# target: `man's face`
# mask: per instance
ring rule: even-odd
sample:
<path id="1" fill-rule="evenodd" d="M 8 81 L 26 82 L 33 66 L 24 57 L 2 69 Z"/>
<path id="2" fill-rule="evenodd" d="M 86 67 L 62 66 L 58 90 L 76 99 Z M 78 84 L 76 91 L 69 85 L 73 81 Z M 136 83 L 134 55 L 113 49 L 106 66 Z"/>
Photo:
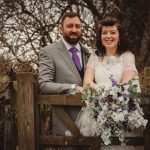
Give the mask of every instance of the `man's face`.
<path id="1" fill-rule="evenodd" d="M 72 18 L 66 17 L 63 23 L 60 27 L 60 31 L 65 40 L 71 45 L 74 45 L 78 43 L 81 37 L 81 27 L 82 29 L 81 24 L 81 22 L 79 18 L 78 17 L 74 17 Z"/>

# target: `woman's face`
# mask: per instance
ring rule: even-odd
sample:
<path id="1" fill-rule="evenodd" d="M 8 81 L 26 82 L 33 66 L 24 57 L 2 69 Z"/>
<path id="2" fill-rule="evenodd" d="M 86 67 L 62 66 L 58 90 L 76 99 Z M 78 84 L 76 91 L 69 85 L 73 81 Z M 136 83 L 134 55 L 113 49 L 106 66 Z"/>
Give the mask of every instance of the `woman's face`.
<path id="1" fill-rule="evenodd" d="M 116 25 L 112 26 L 103 26 L 102 29 L 101 38 L 103 46 L 105 46 L 106 50 L 114 50 L 116 51 L 118 46 L 119 38 L 119 32 Z"/>

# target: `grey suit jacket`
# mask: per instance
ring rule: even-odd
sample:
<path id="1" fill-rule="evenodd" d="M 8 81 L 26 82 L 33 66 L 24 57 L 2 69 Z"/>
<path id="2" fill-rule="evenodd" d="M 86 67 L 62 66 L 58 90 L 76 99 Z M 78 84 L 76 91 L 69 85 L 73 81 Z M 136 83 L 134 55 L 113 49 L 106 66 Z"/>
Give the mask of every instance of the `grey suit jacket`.
<path id="1" fill-rule="evenodd" d="M 40 92 L 44 94 L 55 94 L 68 93 L 72 84 L 77 84 L 82 86 L 82 80 L 74 64 L 70 55 L 63 42 L 60 40 L 59 42 L 51 44 L 47 46 L 42 50 L 40 52 L 39 72 L 38 80 L 39 84 Z M 64 135 L 67 128 L 65 126 L 61 121 L 54 109 L 53 108 L 52 121 L 53 131 L 55 134 Z M 75 120 L 77 115 L 81 108 L 77 107 L 72 107 L 70 106 L 65 108 L 66 111 L 75 122 Z M 81 46 L 83 62 L 84 68 L 86 64 L 89 56 L 89 53 L 87 49 L 82 45 Z"/>
<path id="2" fill-rule="evenodd" d="M 39 84 L 40 92 L 46 94 L 54 94 L 67 93 L 69 90 L 71 85 L 74 84 L 82 85 L 82 80 L 74 64 L 70 55 L 63 42 L 60 40 L 59 42 L 51 44 L 42 49 L 40 52 L 39 59 L 40 57 L 39 68 L 39 73 L 38 80 Z M 85 68 L 85 66 L 87 62 L 89 54 L 88 50 L 82 45 L 81 44 L 81 48 L 83 56 L 83 64 Z"/>

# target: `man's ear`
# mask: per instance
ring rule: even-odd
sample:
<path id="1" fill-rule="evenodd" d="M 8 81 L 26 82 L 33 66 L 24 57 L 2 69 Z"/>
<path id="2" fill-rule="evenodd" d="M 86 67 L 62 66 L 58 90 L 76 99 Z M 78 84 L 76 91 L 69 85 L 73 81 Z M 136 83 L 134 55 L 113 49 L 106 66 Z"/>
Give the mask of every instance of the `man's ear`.
<path id="1" fill-rule="evenodd" d="M 60 25 L 59 27 L 59 31 L 62 35 L 62 29 L 63 31 L 62 26 L 63 25 Z"/>

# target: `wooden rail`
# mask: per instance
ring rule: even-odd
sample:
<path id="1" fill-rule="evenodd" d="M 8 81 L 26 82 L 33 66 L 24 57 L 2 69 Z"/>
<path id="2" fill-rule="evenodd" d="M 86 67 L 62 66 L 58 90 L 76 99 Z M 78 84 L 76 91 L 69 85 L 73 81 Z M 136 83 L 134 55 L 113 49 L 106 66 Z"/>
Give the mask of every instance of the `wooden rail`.
<path id="1" fill-rule="evenodd" d="M 17 76 L 17 103 L 18 125 L 18 132 L 19 146 L 19 150 L 37 150 L 41 149 L 46 146 L 62 146 L 75 145 L 85 147 L 86 150 L 100 150 L 101 141 L 100 137 L 85 137 L 80 135 L 79 130 L 76 125 L 71 119 L 62 107 L 67 106 L 74 106 L 76 107 L 85 105 L 82 101 L 81 95 L 38 95 L 36 86 L 35 85 L 34 75 L 31 73 L 19 73 Z M 48 118 L 51 124 L 51 108 L 53 107 L 55 108 L 65 124 L 68 128 L 74 135 L 70 137 L 64 136 L 53 136 L 49 134 L 46 134 L 43 126 L 44 122 L 43 117 Z M 126 137 L 127 141 L 127 145 L 143 145 L 145 150 L 150 150 L 150 124 L 148 124 L 147 128 L 144 133 L 144 136 L 140 137 Z M 150 116 L 150 112 L 149 97 L 147 97 L 146 103 L 143 107 L 147 118 Z M 120 142 L 114 137 L 113 140 L 112 145 L 120 145 Z"/>

